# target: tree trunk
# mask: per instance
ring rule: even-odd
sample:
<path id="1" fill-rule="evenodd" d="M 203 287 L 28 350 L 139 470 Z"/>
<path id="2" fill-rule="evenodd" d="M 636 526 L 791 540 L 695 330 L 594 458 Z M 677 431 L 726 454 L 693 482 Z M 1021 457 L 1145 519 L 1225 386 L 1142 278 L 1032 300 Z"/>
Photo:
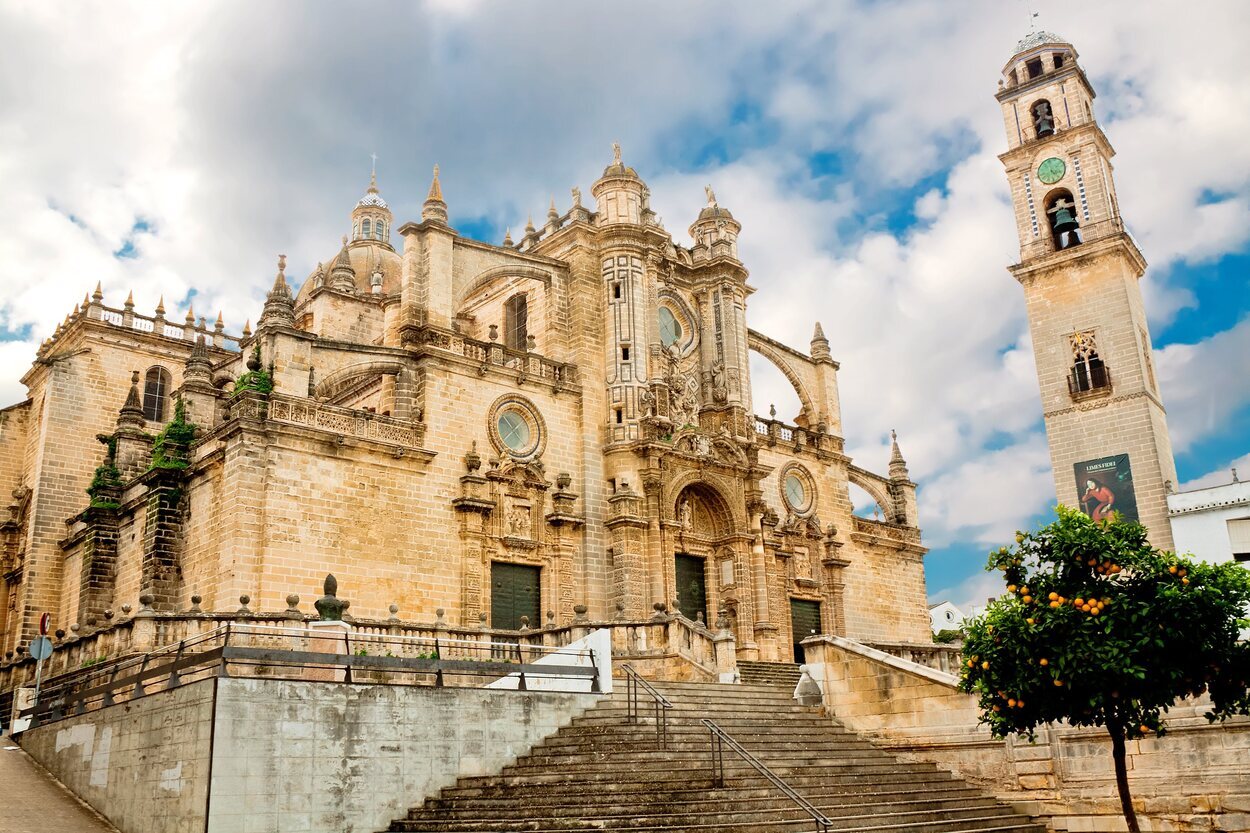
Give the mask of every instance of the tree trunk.
<path id="1" fill-rule="evenodd" d="M 1129 833 L 1141 833 L 1133 806 L 1127 777 L 1126 762 L 1125 735 L 1123 726 L 1109 724 L 1107 728 L 1111 736 L 1116 782 L 1121 803 L 1122 811 L 1127 823 Z"/>

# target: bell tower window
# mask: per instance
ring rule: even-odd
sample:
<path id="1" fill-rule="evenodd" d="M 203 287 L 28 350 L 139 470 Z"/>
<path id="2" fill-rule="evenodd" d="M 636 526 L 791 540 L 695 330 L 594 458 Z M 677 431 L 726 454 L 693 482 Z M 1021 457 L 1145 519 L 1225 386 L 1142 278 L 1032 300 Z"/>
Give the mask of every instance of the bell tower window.
<path id="1" fill-rule="evenodd" d="M 371 236 L 371 220 L 368 218 L 364 218 L 362 222 L 362 232 L 361 237 L 367 238 Z"/>
<path id="2" fill-rule="evenodd" d="M 1070 340 L 1073 356 L 1073 364 L 1069 376 L 1069 392 L 1074 396 L 1110 387 L 1110 372 L 1098 353 L 1093 330 L 1070 335 Z"/>
<path id="3" fill-rule="evenodd" d="M 385 240 L 385 226 L 383 221 L 379 219 L 375 223 L 375 238 L 379 240 Z"/>
<path id="4" fill-rule="evenodd" d="M 1053 135 L 1055 131 L 1054 115 L 1050 103 L 1043 99 L 1034 103 L 1030 108 L 1036 137 L 1040 139 Z"/>
<path id="5" fill-rule="evenodd" d="M 1076 208 L 1071 193 L 1065 189 L 1059 189 L 1048 196 L 1046 200 L 1046 214 L 1051 225 L 1053 242 L 1055 251 L 1068 249 L 1081 243 L 1079 224 L 1076 218 Z"/>
<path id="6" fill-rule="evenodd" d="M 505 304 L 505 343 L 507 347 L 516 350 L 525 350 L 527 342 L 527 296 L 522 293 L 510 297 Z"/>
<path id="7" fill-rule="evenodd" d="M 1041 57 L 1026 62 L 1026 70 L 1030 79 L 1037 78 L 1043 74 L 1043 67 Z"/>
<path id="8" fill-rule="evenodd" d="M 165 417 L 170 381 L 169 373 L 161 367 L 152 367 L 146 372 L 143 401 L 143 413 L 146 420 L 152 422 L 163 422 Z"/>

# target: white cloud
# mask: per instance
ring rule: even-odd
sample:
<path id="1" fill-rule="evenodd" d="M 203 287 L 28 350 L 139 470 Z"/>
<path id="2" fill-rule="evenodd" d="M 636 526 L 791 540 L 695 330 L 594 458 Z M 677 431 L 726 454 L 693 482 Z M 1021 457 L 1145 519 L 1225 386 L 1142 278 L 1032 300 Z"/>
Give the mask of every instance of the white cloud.
<path id="1" fill-rule="evenodd" d="M 945 600 L 954 604 L 967 616 L 971 616 L 974 609 L 986 605 L 988 601 L 1003 594 L 1005 589 L 1001 574 L 982 571 L 977 571 L 957 584 L 942 588 L 930 594 L 929 599 L 930 604 L 935 604 Z"/>
<path id="2" fill-rule="evenodd" d="M 1181 484 L 1179 491 L 1188 491 L 1216 486 L 1226 485 L 1232 482 L 1233 470 L 1237 471 L 1239 480 L 1250 480 L 1250 453 L 1247 453 L 1192 480 Z"/>
<path id="3" fill-rule="evenodd" d="M 1174 450 L 1179 453 L 1188 449 L 1198 440 L 1219 430 L 1233 414 L 1250 403 L 1250 317 L 1232 328 L 1215 334 L 1195 344 L 1173 344 L 1156 351 L 1156 365 L 1159 384 L 1168 410 L 1169 430 Z"/>

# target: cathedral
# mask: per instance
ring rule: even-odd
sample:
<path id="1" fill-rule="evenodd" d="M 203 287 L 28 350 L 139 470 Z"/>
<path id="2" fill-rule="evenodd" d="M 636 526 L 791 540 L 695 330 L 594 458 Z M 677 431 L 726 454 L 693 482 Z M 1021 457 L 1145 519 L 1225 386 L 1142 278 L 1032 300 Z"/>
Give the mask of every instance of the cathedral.
<path id="1" fill-rule="evenodd" d="M 649 206 L 650 189 L 617 148 L 585 205 L 577 188 L 563 213 L 552 203 L 544 224 L 496 246 L 464 237 L 452 227 L 436 169 L 420 219 L 396 225 L 375 179 L 351 211 L 341 243 L 300 282 L 278 267 L 255 329 L 234 335 L 187 310 L 184 321 L 107 303 L 98 286 L 60 325 L 22 378 L 29 397 L 0 412 L 0 488 L 11 497 L 0 543 L 0 649 L 10 652 L 30 639 L 46 611 L 54 628 L 89 633 L 145 600 L 157 612 L 236 610 L 282 611 L 290 594 L 316 599 L 327 572 L 338 576 L 356 618 L 434 621 L 511 630 L 568 624 L 574 617 L 634 622 L 668 612 L 732 629 L 741 659 L 791 660 L 811 632 L 871 641 L 928 642 L 929 630 L 915 489 L 896 441 L 886 475 L 860 468 L 845 454 L 834 357 L 818 323 L 806 352 L 748 327 L 749 272 L 737 253 L 741 225 L 713 194 L 689 227 L 690 245 L 677 242 Z M 749 365 L 752 350 L 780 369 L 796 391 L 802 410 L 789 422 L 755 414 Z M 849 485 L 863 488 L 879 505 L 874 519 L 855 515 Z"/>

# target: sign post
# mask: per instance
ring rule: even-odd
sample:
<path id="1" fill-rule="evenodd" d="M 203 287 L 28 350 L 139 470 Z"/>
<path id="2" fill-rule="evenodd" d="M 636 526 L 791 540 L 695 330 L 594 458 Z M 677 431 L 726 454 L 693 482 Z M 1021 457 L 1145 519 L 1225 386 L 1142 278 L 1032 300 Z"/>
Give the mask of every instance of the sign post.
<path id="1" fill-rule="evenodd" d="M 53 647 L 51 640 L 46 635 L 50 625 L 51 616 L 46 612 L 41 615 L 39 627 L 40 635 L 37 639 L 32 640 L 29 647 L 29 654 L 37 660 L 36 673 L 36 682 L 34 696 L 34 706 L 38 707 L 43 661 L 51 656 Z"/>

